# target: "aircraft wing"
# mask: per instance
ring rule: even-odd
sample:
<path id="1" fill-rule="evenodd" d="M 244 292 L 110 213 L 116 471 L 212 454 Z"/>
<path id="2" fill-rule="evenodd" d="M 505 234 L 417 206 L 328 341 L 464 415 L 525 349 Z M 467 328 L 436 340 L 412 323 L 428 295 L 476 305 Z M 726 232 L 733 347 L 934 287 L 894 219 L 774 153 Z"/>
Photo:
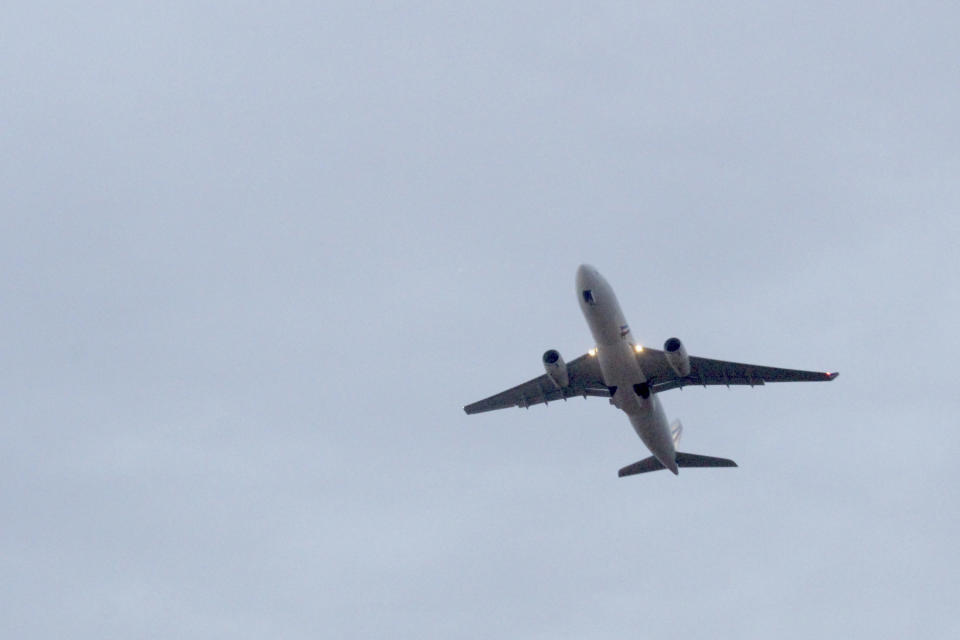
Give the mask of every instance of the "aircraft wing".
<path id="1" fill-rule="evenodd" d="M 555 400 L 563 400 L 567 398 L 580 396 L 584 397 L 591 396 L 610 397 L 609 389 L 604 385 L 599 365 L 595 357 L 586 354 L 566 364 L 569 377 L 569 386 L 562 389 L 558 388 L 545 374 L 497 394 L 464 407 L 466 413 L 471 414 L 512 407 L 527 407 L 538 404 L 545 404 Z"/>
<path id="2" fill-rule="evenodd" d="M 644 373 L 650 380 L 651 389 L 655 392 L 659 392 L 691 385 L 742 385 L 757 386 L 773 382 L 830 381 L 837 377 L 838 372 L 818 372 L 779 368 L 717 360 L 693 356 L 689 357 L 692 372 L 687 376 L 678 376 L 670 366 L 663 351 L 644 347 L 643 351 L 637 354 L 638 361 Z"/>

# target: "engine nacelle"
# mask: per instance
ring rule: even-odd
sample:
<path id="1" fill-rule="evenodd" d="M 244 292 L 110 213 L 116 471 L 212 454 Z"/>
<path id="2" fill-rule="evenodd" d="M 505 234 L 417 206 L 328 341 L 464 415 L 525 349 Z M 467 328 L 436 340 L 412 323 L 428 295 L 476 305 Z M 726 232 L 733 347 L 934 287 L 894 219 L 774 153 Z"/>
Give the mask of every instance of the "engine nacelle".
<path id="1" fill-rule="evenodd" d="M 545 370 L 548 377 L 558 388 L 566 388 L 569 384 L 569 376 L 566 364 L 558 351 L 552 349 L 545 352 L 542 359 Z"/>
<path id="2" fill-rule="evenodd" d="M 685 377 L 689 375 L 691 371 L 691 367 L 688 355 L 682 342 L 677 337 L 671 337 L 664 344 L 664 352 L 669 365 L 678 376 Z"/>

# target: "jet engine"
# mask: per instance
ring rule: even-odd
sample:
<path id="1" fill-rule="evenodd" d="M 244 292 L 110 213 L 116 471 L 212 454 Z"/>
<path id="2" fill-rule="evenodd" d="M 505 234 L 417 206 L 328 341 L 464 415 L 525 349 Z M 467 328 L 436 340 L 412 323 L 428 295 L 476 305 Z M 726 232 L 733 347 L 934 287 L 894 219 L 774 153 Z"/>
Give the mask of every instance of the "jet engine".
<path id="1" fill-rule="evenodd" d="M 566 364 L 560 354 L 557 350 L 552 349 L 545 352 L 542 359 L 545 370 L 548 377 L 558 388 L 563 388 L 569 386 L 569 376 Z"/>
<path id="2" fill-rule="evenodd" d="M 671 337 L 664 344 L 664 353 L 669 365 L 678 376 L 683 377 L 688 376 L 691 371 L 691 367 L 688 355 L 682 342 L 677 337 Z"/>

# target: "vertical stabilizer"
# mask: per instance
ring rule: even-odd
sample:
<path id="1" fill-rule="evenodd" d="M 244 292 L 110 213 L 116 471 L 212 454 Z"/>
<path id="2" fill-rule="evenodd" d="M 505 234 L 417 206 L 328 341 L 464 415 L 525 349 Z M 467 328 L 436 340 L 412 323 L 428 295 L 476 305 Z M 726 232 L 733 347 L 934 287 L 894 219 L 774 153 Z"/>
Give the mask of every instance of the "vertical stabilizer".
<path id="1" fill-rule="evenodd" d="M 677 419 L 672 422 L 670 426 L 670 430 L 673 442 L 675 447 L 679 442 L 683 431 L 683 427 L 681 422 Z"/>

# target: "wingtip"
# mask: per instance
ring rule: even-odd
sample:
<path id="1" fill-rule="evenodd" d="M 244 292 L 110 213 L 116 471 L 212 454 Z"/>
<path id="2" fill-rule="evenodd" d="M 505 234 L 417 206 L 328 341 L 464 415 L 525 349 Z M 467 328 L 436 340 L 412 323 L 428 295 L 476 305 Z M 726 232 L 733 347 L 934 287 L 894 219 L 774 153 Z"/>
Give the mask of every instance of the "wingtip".
<path id="1" fill-rule="evenodd" d="M 834 379 L 839 376 L 839 372 L 826 372 L 826 379 L 829 381 L 835 380 Z"/>

